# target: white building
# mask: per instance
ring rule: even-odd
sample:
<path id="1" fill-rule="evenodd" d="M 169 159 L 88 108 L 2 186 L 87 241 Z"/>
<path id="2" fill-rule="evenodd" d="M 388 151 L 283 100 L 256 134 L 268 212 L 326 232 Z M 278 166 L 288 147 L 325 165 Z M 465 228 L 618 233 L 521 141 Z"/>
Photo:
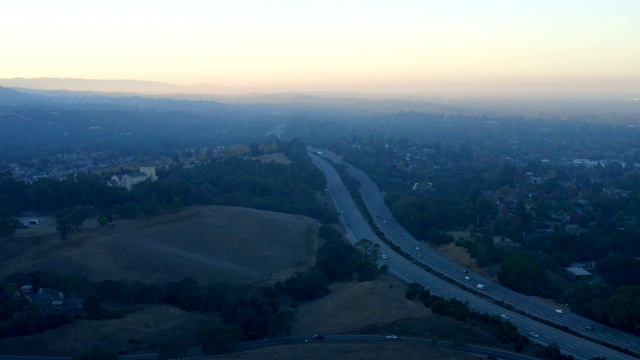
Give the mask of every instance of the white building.
<path id="1" fill-rule="evenodd" d="M 124 187 L 128 190 L 132 189 L 133 185 L 146 181 L 151 181 L 153 182 L 159 179 L 157 178 L 155 171 L 155 166 L 148 167 L 140 167 L 140 171 L 119 176 L 114 174 L 108 182 L 108 185 L 113 186 Z"/>

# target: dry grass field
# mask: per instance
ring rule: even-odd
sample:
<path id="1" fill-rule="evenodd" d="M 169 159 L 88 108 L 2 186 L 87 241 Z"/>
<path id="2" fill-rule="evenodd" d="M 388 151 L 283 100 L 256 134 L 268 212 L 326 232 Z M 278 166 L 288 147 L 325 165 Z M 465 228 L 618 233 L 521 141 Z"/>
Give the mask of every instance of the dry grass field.
<path id="1" fill-rule="evenodd" d="M 225 281 L 235 285 L 247 285 L 282 280 L 297 270 L 302 270 L 313 263 L 317 245 L 317 225 L 315 220 L 306 217 L 235 207 L 206 206 L 188 208 L 180 212 L 155 217 L 147 220 L 117 221 L 114 227 L 99 228 L 90 225 L 80 233 L 71 235 L 68 240 L 61 240 L 55 232 L 55 225 L 52 219 L 36 228 L 20 232 L 12 242 L 3 244 L 0 253 L 4 254 L 0 268 L 0 275 L 41 270 L 51 270 L 65 274 L 78 274 L 95 281 L 110 279 L 138 280 L 156 283 L 181 280 L 188 276 L 192 277 L 202 284 Z"/>
<path id="2" fill-rule="evenodd" d="M 406 284 L 388 274 L 376 280 L 369 282 L 359 282 L 339 283 L 332 285 L 330 294 L 318 300 L 303 304 L 298 311 L 296 318 L 296 323 L 292 330 L 293 335 L 311 335 L 315 333 L 321 333 L 330 334 L 352 332 L 367 327 L 382 323 L 390 323 L 402 319 L 426 316 L 427 311 L 422 304 L 406 300 L 404 296 L 406 289 Z"/>

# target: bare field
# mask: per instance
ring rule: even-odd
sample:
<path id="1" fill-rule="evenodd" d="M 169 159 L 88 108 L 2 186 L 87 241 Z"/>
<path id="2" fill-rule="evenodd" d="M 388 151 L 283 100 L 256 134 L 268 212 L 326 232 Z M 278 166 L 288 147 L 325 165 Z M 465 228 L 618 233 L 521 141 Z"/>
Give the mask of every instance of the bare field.
<path id="1" fill-rule="evenodd" d="M 292 330 L 292 335 L 311 335 L 315 333 L 339 333 L 352 332 L 365 327 L 381 323 L 388 323 L 406 318 L 425 316 L 429 312 L 422 304 L 405 299 L 406 284 L 388 274 L 374 281 L 362 282 L 339 283 L 332 285 L 330 294 L 318 300 L 302 304 L 296 317 L 296 323 Z"/>
<path id="2" fill-rule="evenodd" d="M 109 279 L 138 280 L 155 283 L 181 280 L 189 276 L 204 284 L 220 281 L 226 281 L 233 285 L 243 285 L 281 280 L 313 264 L 317 245 L 317 222 L 307 217 L 236 207 L 204 206 L 188 208 L 177 213 L 163 215 L 146 220 L 117 221 L 114 227 L 99 228 L 92 226 L 62 241 L 56 233 L 53 220 L 20 234 L 9 244 L 3 244 L 5 256 L 0 267 L 0 275 L 41 270 L 51 270 L 65 274 L 83 275 L 94 281 Z"/>

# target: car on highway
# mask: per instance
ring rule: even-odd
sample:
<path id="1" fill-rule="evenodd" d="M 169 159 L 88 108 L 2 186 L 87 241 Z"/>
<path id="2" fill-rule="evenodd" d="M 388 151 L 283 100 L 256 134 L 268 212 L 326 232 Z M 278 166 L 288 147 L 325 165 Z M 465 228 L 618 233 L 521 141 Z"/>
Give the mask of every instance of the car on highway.
<path id="1" fill-rule="evenodd" d="M 594 328 L 590 326 L 586 326 L 584 327 L 586 330 L 593 331 L 594 331 Z"/>
<path id="2" fill-rule="evenodd" d="M 560 314 L 564 313 L 563 312 L 563 310 L 561 309 L 556 309 L 555 311 Z"/>
<path id="3" fill-rule="evenodd" d="M 510 318 L 508 315 L 504 314 L 502 314 L 501 317 L 502 318 L 506 320 L 509 320 Z"/>
<path id="4" fill-rule="evenodd" d="M 538 338 L 540 336 L 534 332 L 530 332 L 529 335 L 530 336 L 534 338 Z"/>
<path id="5" fill-rule="evenodd" d="M 382 257 L 383 259 L 387 259 L 387 255 L 384 255 L 383 253 Z"/>
<path id="6" fill-rule="evenodd" d="M 481 290 L 485 289 L 485 285 L 484 285 L 480 283 L 476 285 L 476 287 Z"/>
<path id="7" fill-rule="evenodd" d="M 388 339 L 395 339 L 399 338 L 395 335 L 389 335 L 385 337 Z"/>
<path id="8" fill-rule="evenodd" d="M 317 340 L 321 340 L 325 338 L 324 335 L 320 334 L 316 334 L 312 336 L 312 339 Z"/>
<path id="9" fill-rule="evenodd" d="M 418 252 L 420 249 L 420 248 L 416 246 L 415 248 Z"/>
<path id="10" fill-rule="evenodd" d="M 464 280 L 470 281 L 470 277 L 468 276 L 463 277 L 466 279 Z"/>

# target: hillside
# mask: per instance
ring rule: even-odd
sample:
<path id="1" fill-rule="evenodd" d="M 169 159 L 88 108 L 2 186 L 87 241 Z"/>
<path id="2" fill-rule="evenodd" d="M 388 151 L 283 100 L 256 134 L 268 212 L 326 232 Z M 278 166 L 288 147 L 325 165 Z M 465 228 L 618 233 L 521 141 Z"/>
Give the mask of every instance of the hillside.
<path id="1" fill-rule="evenodd" d="M 372 282 L 334 284 L 330 295 L 299 307 L 292 335 L 306 336 L 318 332 L 328 334 L 361 333 L 378 334 L 394 333 L 399 335 L 445 339 L 460 339 L 470 343 L 481 343 L 500 346 L 493 338 L 477 328 L 439 315 L 434 315 L 420 304 L 404 299 L 406 285 L 392 276 L 386 275 Z M 121 319 L 95 321 L 89 320 L 77 320 L 72 324 L 31 336 L 0 340 L 0 353 L 19 355 L 54 355 L 59 356 L 83 353 L 95 347 L 111 352 L 126 351 L 131 353 L 152 351 L 154 343 L 179 335 L 195 338 L 198 326 L 204 322 L 218 321 L 214 315 L 190 313 L 165 305 L 148 307 L 127 315 Z M 327 340 L 327 344 L 314 344 L 279 346 L 219 356 L 223 359 L 274 359 L 284 360 L 305 359 L 309 360 L 333 358 L 340 359 L 438 359 L 463 360 L 479 358 L 467 354 L 420 344 L 397 343 L 359 344 L 330 344 Z"/>
<path id="2" fill-rule="evenodd" d="M 55 222 L 50 220 L 34 228 L 20 231 L 12 242 L 2 244 L 0 274 L 52 269 L 66 274 L 81 274 L 95 281 L 106 279 L 126 279 L 160 283 L 191 276 L 203 284 L 215 281 L 227 281 L 237 286 L 252 285 L 284 279 L 296 270 L 312 265 L 317 247 L 316 222 L 309 218 L 244 208 L 208 206 L 188 208 L 178 213 L 165 215 L 146 220 L 116 221 L 114 228 L 100 228 L 89 222 L 86 229 L 63 242 L 55 232 Z M 419 303 L 404 299 L 407 284 L 389 275 L 385 275 L 375 281 L 338 283 L 331 286 L 331 293 L 326 297 L 298 305 L 292 336 L 309 336 L 315 333 L 334 334 L 358 333 L 383 334 L 457 340 L 499 346 L 496 340 L 482 329 L 431 313 Z M 215 314 L 191 313 L 166 305 L 144 307 L 117 319 L 95 321 L 79 319 L 70 324 L 35 335 L 0 340 L 0 354 L 65 356 L 83 353 L 96 348 L 111 352 L 147 353 L 153 351 L 155 344 L 179 335 L 187 337 L 195 346 L 199 326 L 220 320 Z M 472 359 L 477 358 L 462 353 L 416 344 L 382 344 L 319 344 L 280 346 L 222 356 L 229 359 L 308 359 L 333 358 L 366 359 L 411 358 L 432 359 Z"/>
<path id="3" fill-rule="evenodd" d="M 190 276 L 203 285 L 218 281 L 225 281 L 235 285 L 244 285 L 281 280 L 293 273 L 310 265 L 313 261 L 317 247 L 315 220 L 304 217 L 237 207 L 202 206 L 188 208 L 178 213 L 168 214 L 146 220 L 116 221 L 115 227 L 99 228 L 88 224 L 86 229 L 64 241 L 55 233 L 55 222 L 52 218 L 38 228 L 19 232 L 13 241 L 0 244 L 3 260 L 0 266 L 0 276 L 9 274 L 51 270 L 65 274 L 82 275 L 94 281 L 113 279 L 137 280 L 162 284 L 171 281 L 178 281 Z"/>

